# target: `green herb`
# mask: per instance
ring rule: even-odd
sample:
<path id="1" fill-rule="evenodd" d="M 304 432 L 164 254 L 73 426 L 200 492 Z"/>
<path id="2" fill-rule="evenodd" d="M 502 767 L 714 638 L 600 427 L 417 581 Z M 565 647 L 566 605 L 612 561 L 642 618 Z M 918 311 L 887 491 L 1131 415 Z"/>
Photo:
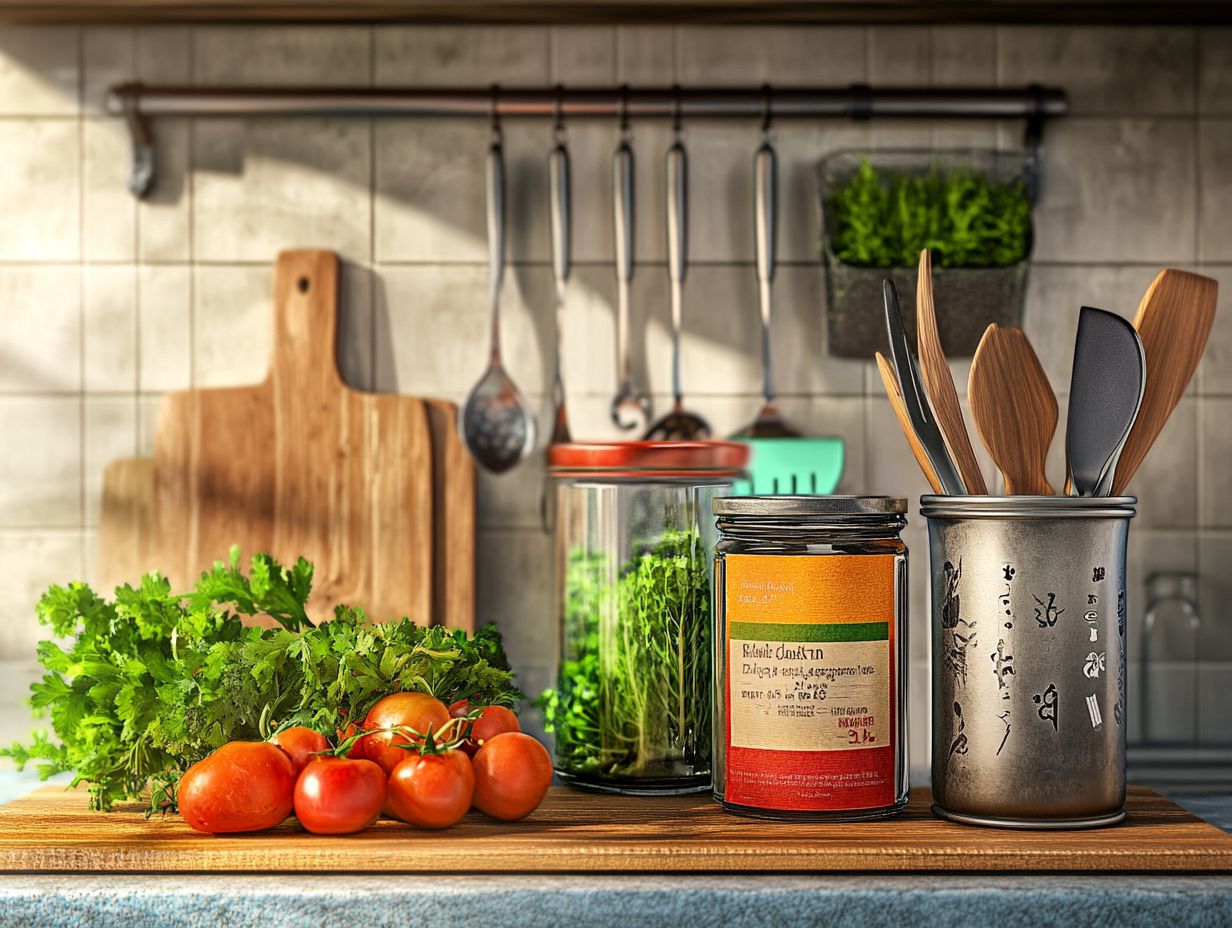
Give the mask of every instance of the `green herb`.
<path id="1" fill-rule="evenodd" d="M 833 255 L 850 265 L 884 267 L 914 267 L 923 248 L 931 249 L 934 265 L 945 267 L 981 267 L 1013 265 L 1026 258 L 1031 244 L 1031 211 L 1027 191 L 1021 181 L 999 182 L 976 170 L 964 168 L 944 172 L 934 168 L 923 175 L 894 171 L 878 171 L 866 158 L 852 176 L 834 190 L 825 205 L 831 229 Z"/>
<path id="2" fill-rule="evenodd" d="M 561 664 L 557 687 L 539 698 L 549 730 L 555 732 L 558 764 L 571 773 L 616 777 L 679 776 L 707 766 L 710 758 L 710 590 L 707 567 L 697 532 L 670 532 L 650 550 L 633 558 L 613 580 L 608 559 L 582 551 L 572 551 L 566 571 L 564 620 L 565 658 Z"/>
<path id="3" fill-rule="evenodd" d="M 229 564 L 216 563 L 187 595 L 173 594 L 165 578 L 149 573 L 138 586 L 117 588 L 114 601 L 105 601 L 83 583 L 51 587 L 37 604 L 38 618 L 60 639 L 73 639 L 67 650 L 52 641 L 41 641 L 37 654 L 47 673 L 31 687 L 35 716 L 49 716 L 57 741 L 38 731 L 29 745 L 15 744 L 0 752 L 23 765 L 35 761 L 42 777 L 74 770 L 74 783 L 89 783 L 92 808 L 107 810 L 118 800 L 139 798 L 149 789 L 151 810 L 174 807 L 174 787 L 185 768 L 229 740 L 262 738 L 270 722 L 306 725 L 331 736 L 388 693 L 411 690 L 431 693 L 447 703 L 467 697 L 477 704 L 513 705 L 519 697 L 495 626 L 487 626 L 468 637 L 464 631 L 418 626 L 410 621 L 372 623 L 360 608 L 337 606 L 333 620 L 314 626 L 306 611 L 314 567 L 303 559 L 286 568 L 264 553 L 253 556 L 247 577 L 233 548 Z M 273 616 L 281 625 L 271 630 L 244 626 L 241 616 Z"/>

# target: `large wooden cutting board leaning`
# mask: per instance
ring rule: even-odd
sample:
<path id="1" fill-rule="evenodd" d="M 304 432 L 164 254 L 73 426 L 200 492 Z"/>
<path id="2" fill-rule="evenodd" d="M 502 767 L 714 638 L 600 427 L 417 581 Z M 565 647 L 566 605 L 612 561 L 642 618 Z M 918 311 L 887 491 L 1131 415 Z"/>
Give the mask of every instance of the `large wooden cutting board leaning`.
<path id="1" fill-rule="evenodd" d="M 708 796 L 646 797 L 603 796 L 553 787 L 540 808 L 522 822 L 502 824 L 473 811 L 450 830 L 424 831 L 388 819 L 357 835 L 331 837 L 308 835 L 291 820 L 270 832 L 209 836 L 194 832 L 176 815 L 146 819 L 137 805 L 107 814 L 88 812 L 85 792 L 49 787 L 0 808 L 0 872 L 424 872 L 462 871 L 484 873 L 620 871 L 652 873 L 698 871 L 796 872 L 989 871 L 1012 872 L 1232 872 L 1232 837 L 1144 787 L 1130 787 L 1125 823 L 1109 828 L 1066 832 L 1033 832 L 976 828 L 943 821 L 930 814 L 928 789 L 914 790 L 906 811 L 894 819 L 864 823 L 769 822 L 735 817 L 721 810 Z"/>
<path id="2" fill-rule="evenodd" d="M 332 252 L 307 250 L 280 253 L 275 274 L 273 351 L 267 378 L 254 386 L 181 391 L 166 396 L 157 421 L 153 462 L 115 461 L 105 475 L 97 577 L 103 586 L 158 567 L 181 589 L 237 543 L 245 553 L 268 551 L 281 560 L 308 557 L 316 566 L 311 614 L 326 616 L 337 603 L 361 604 L 376 618 L 410 617 L 470 629 L 473 625 L 474 470 L 455 432 L 456 408 L 443 401 L 357 391 L 343 383 L 336 362 L 338 259 Z"/>

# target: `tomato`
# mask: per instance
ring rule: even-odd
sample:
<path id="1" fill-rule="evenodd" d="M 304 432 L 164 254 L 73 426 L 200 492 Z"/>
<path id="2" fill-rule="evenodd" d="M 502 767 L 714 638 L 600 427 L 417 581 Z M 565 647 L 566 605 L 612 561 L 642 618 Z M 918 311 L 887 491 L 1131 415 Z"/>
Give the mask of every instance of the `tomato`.
<path id="1" fill-rule="evenodd" d="M 356 723 L 352 722 L 346 725 L 345 728 L 337 730 L 338 743 L 340 744 L 359 732 L 360 728 Z M 365 738 L 359 738 L 353 742 L 346 756 L 352 759 L 360 759 L 364 758 L 363 749 Z"/>
<path id="2" fill-rule="evenodd" d="M 430 729 L 437 733 L 450 719 L 448 708 L 429 694 L 404 692 L 384 697 L 373 706 L 362 724 L 364 729 L 381 729 L 397 726 L 409 728 L 424 735 Z M 374 761 L 388 774 L 407 756 L 407 751 L 395 745 L 412 743 L 405 736 L 394 732 L 380 732 L 360 739 L 362 756 Z"/>
<path id="3" fill-rule="evenodd" d="M 536 809 L 546 794 L 553 775 L 552 761 L 546 748 L 534 738 L 521 732 L 505 732 L 493 736 L 480 747 L 473 759 L 475 783 L 474 805 L 487 815 L 501 820 L 512 821 L 524 818 Z"/>
<path id="4" fill-rule="evenodd" d="M 262 830 L 279 824 L 291 814 L 296 776 L 293 762 L 281 748 L 268 742 L 237 742 L 227 743 L 188 769 L 180 780 L 177 797 L 180 814 L 190 826 L 199 831 L 210 833 L 226 833 Z"/>
<path id="5" fill-rule="evenodd" d="M 294 790 L 294 808 L 296 816 L 305 829 L 316 834 L 350 834 L 370 827 L 379 818 L 386 795 L 386 775 L 376 763 L 369 760 L 322 756 L 310 761 L 297 780 Z"/>
<path id="6" fill-rule="evenodd" d="M 314 730 L 303 726 L 298 726 L 285 729 L 272 736 L 269 740 L 286 752 L 292 761 L 297 776 L 313 758 L 312 755 L 329 750 L 329 744 L 325 736 Z"/>
<path id="7" fill-rule="evenodd" d="M 507 732 L 521 732 L 518 716 L 510 709 L 499 706 L 489 706 L 482 709 L 478 718 L 474 719 L 470 734 L 470 739 L 476 746 L 480 746 L 487 741 L 499 734 Z"/>
<path id="8" fill-rule="evenodd" d="M 471 807 L 475 781 L 470 759 L 461 751 L 449 750 L 442 753 L 421 755 L 411 751 L 395 768 L 389 779 L 386 808 L 395 816 L 419 827 L 437 829 L 449 827 L 461 819 Z"/>
<path id="9" fill-rule="evenodd" d="M 470 712 L 469 698 L 463 698 L 452 703 L 448 706 L 448 710 L 451 717 L 456 718 L 463 718 Z"/>

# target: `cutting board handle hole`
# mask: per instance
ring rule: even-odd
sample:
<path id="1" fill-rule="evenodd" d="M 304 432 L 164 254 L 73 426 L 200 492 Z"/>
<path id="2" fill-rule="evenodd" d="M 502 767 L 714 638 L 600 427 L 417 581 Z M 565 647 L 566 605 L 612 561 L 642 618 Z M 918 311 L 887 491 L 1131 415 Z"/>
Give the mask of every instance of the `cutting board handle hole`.
<path id="1" fill-rule="evenodd" d="M 300 277 L 297 282 L 297 289 L 302 294 L 306 294 L 310 288 L 310 280 L 306 277 Z"/>

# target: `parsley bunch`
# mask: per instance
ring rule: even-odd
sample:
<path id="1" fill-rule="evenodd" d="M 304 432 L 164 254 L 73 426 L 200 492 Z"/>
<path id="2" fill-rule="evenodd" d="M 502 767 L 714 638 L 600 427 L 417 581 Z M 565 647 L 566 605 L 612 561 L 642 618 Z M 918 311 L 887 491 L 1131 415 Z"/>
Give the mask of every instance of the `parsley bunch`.
<path id="1" fill-rule="evenodd" d="M 185 768 L 228 741 L 264 738 L 271 725 L 307 725 L 331 737 L 351 719 L 362 719 L 375 701 L 395 691 L 425 691 L 448 703 L 467 697 L 476 705 L 513 705 L 519 698 L 497 629 L 489 624 L 471 636 L 460 630 L 419 626 L 408 620 L 372 623 L 360 608 L 337 606 L 333 619 L 316 626 L 305 612 L 314 568 L 303 558 L 285 567 L 266 554 L 253 555 L 247 576 L 239 568 L 239 552 L 233 548 L 229 563 L 217 562 L 187 595 L 173 594 L 167 581 L 155 573 L 144 576 L 139 585 L 118 587 L 113 602 L 103 599 L 82 582 L 50 587 L 37 604 L 38 618 L 59 639 L 72 639 L 66 648 L 50 640 L 39 643 L 38 656 L 47 673 L 31 687 L 31 703 L 37 717 L 49 717 L 56 741 L 37 731 L 28 745 L 16 744 L 0 751 L 23 765 L 36 761 L 41 777 L 75 771 L 74 783 L 88 783 L 92 809 L 107 810 L 117 801 L 149 796 L 151 811 L 174 807 L 174 788 Z M 269 616 L 280 624 L 272 630 L 245 626 L 242 617 Z"/>
<path id="2" fill-rule="evenodd" d="M 1026 258 L 1031 246 L 1031 210 L 1026 188 L 1021 181 L 1001 182 L 968 167 L 944 172 L 935 168 L 922 175 L 893 171 L 877 171 L 866 158 L 855 173 L 832 192 L 825 205 L 831 229 L 831 249 L 838 259 L 850 265 L 882 267 L 915 267 L 922 249 L 931 249 L 934 264 L 943 267 L 999 267 L 1015 264 Z"/>

